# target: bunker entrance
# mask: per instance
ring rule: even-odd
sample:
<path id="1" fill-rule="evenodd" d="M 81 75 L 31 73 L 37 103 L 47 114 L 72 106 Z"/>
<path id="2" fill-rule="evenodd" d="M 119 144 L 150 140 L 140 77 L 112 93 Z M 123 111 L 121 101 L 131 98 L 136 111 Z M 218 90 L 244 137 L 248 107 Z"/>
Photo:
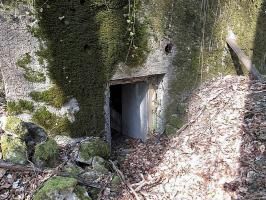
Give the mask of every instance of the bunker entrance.
<path id="1" fill-rule="evenodd" d="M 140 82 L 114 85 L 110 86 L 110 114 L 111 136 L 113 141 L 120 138 L 123 136 L 144 140 L 146 140 L 147 135 L 148 131 L 148 90 L 149 86 L 147 82 L 142 81 Z"/>
<path id="2" fill-rule="evenodd" d="M 125 79 L 111 80 L 109 84 L 109 87 L 106 92 L 105 115 L 105 125 L 108 141 L 115 144 L 122 140 L 129 138 L 139 139 L 146 142 L 150 135 L 149 133 L 159 133 L 163 127 L 162 105 L 164 93 L 164 74 L 159 74 L 150 76 Z"/>

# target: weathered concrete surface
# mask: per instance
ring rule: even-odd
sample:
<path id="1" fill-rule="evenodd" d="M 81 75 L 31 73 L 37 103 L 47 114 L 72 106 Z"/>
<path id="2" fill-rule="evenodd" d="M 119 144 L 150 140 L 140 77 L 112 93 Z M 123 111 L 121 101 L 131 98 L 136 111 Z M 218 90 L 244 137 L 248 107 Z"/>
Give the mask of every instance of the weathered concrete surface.
<path id="1" fill-rule="evenodd" d="M 30 19 L 21 13 L 18 13 L 18 10 L 17 10 L 11 14 L 6 13 L 1 10 L 0 17 L 0 65 L 4 83 L 5 85 L 6 99 L 9 100 L 26 99 L 30 91 L 32 91 L 33 87 L 30 83 L 26 81 L 23 75 L 23 69 L 18 68 L 16 65 L 17 60 L 24 54 L 29 52 L 33 52 L 37 48 L 38 44 L 36 39 L 32 37 L 30 33 L 26 29 L 26 22 Z M 25 12 L 25 9 L 20 12 Z M 20 18 L 16 17 L 20 15 Z"/>

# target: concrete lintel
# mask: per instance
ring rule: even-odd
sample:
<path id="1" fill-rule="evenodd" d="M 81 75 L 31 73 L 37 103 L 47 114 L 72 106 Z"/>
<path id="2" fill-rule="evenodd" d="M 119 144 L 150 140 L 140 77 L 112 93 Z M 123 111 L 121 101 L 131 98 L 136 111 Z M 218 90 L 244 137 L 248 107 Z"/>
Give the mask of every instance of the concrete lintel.
<path id="1" fill-rule="evenodd" d="M 113 79 L 109 81 L 109 85 L 115 85 L 122 84 L 133 83 L 143 81 L 147 81 L 151 79 L 152 78 L 159 76 L 164 76 L 165 74 L 166 73 L 162 73 L 158 74 L 154 74 L 146 76 L 132 77 L 125 78 L 121 79 Z"/>

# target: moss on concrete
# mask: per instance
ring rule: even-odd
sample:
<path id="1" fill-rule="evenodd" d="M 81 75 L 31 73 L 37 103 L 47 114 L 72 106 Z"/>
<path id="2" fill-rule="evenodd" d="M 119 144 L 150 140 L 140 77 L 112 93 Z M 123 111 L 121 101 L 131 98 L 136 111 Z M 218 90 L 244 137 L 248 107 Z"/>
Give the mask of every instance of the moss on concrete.
<path id="1" fill-rule="evenodd" d="M 62 134 L 64 135 L 68 135 L 70 131 L 70 122 L 67 117 L 62 117 L 48 111 L 46 107 L 41 107 L 33 113 L 32 120 L 34 122 L 42 127 L 51 135 L 58 135 Z"/>
<path id="2" fill-rule="evenodd" d="M 35 150 L 34 157 L 34 161 L 38 166 L 47 167 L 55 167 L 59 160 L 59 148 L 56 142 L 52 139 L 48 139 L 46 142 L 42 143 L 36 145 Z"/>
<path id="3" fill-rule="evenodd" d="M 32 58 L 29 53 L 26 53 L 18 60 L 16 64 L 20 67 L 24 69 L 25 73 L 24 74 L 25 79 L 29 81 L 30 82 L 37 82 L 37 83 L 41 82 L 45 82 L 46 78 L 44 74 L 45 73 L 39 72 L 34 70 L 28 66 L 32 61 Z"/>
<path id="4" fill-rule="evenodd" d="M 61 88 L 57 87 L 58 86 L 54 86 L 49 89 L 45 91 L 41 92 L 34 91 L 30 93 L 30 95 L 32 98 L 34 100 L 38 102 L 45 102 L 57 108 L 58 108 L 62 107 L 64 103 L 66 103 L 68 99 L 65 97 L 64 93 Z"/>
<path id="5" fill-rule="evenodd" d="M 25 100 L 19 100 L 17 101 L 8 101 L 7 104 L 7 110 L 9 115 L 15 115 L 25 113 L 29 113 L 33 111 L 34 109 L 34 107 L 33 102 Z"/>
<path id="6" fill-rule="evenodd" d="M 54 1 L 36 0 L 35 5 L 37 12 L 41 6 L 43 11 L 36 14 L 39 20 L 38 27 L 30 27 L 29 30 L 35 36 L 45 40 L 45 48 L 43 47 L 35 53 L 39 58 L 39 63 L 43 64 L 45 59 L 48 64 L 49 75 L 52 80 L 63 92 L 65 96 L 74 96 L 79 103 L 80 111 L 75 115 L 76 120 L 71 126 L 71 136 L 98 135 L 104 128 L 104 118 L 103 114 L 104 96 L 104 92 L 106 84 L 115 71 L 116 67 L 119 62 L 125 62 L 129 47 L 128 39 L 129 35 L 127 28 L 127 17 L 124 16 L 128 11 L 128 0 L 86 1 L 72 0 Z M 147 50 L 147 40 L 144 28 L 141 23 L 136 23 L 135 28 L 135 36 L 134 45 L 129 54 L 128 64 L 133 63 L 140 65 L 145 59 L 146 54 L 141 53 Z"/>
<path id="7" fill-rule="evenodd" d="M 47 60 L 49 57 L 50 56 L 48 48 L 43 47 L 43 45 L 41 45 L 39 50 L 34 53 L 37 55 L 39 63 L 42 65 L 44 64 L 45 60 Z M 42 37 L 41 33 L 35 32 L 34 35 L 35 37 L 42 38 Z"/>
<path id="8" fill-rule="evenodd" d="M 36 192 L 33 198 L 33 200 L 44 200 L 42 199 L 51 200 L 56 199 L 61 194 L 67 195 L 67 194 L 72 192 L 76 186 L 77 184 L 77 180 L 73 178 L 64 177 L 58 176 L 56 176 L 49 179 L 49 180 L 45 182 L 42 188 Z"/>
<path id="9" fill-rule="evenodd" d="M 20 138 L 12 136 L 6 135 L 2 135 L 1 138 L 1 147 L 3 159 L 9 162 L 16 164 L 25 164 L 29 161 L 27 161 L 27 157 L 26 144 Z"/>
<path id="10" fill-rule="evenodd" d="M 45 77 L 44 73 L 33 70 L 29 68 L 26 71 L 25 69 L 25 73 L 24 75 L 25 79 L 29 81 L 30 82 L 34 82 L 39 83 L 44 82 L 46 81 L 46 77 Z"/>
<path id="11" fill-rule="evenodd" d="M 149 52 L 147 38 L 152 36 L 156 42 L 167 39 L 173 44 L 176 50 L 176 54 L 173 60 L 173 80 L 170 84 L 170 98 L 172 102 L 168 107 L 166 115 L 166 122 L 172 114 L 176 114 L 185 121 L 185 113 L 179 113 L 177 109 L 189 101 L 189 93 L 204 81 L 216 76 L 236 73 L 235 67 L 225 41 L 228 29 L 232 29 L 237 36 L 239 44 L 248 55 L 252 56 L 255 64 L 262 74 L 266 72 L 265 56 L 266 48 L 265 42 L 266 26 L 265 2 L 261 0 L 250 1 L 246 0 L 219 0 L 207 1 L 207 6 L 204 8 L 200 6 L 198 0 L 180 0 L 176 1 L 168 0 L 151 0 L 136 1 L 136 17 L 145 12 L 145 18 L 136 21 L 135 31 L 129 30 L 132 22 L 132 16 L 128 15 L 128 0 L 87 1 L 71 0 L 53 1 L 37 0 L 35 5 L 38 12 L 42 6 L 42 12 L 36 13 L 39 20 L 39 25 L 28 29 L 36 37 L 46 40 L 46 45 L 36 52 L 41 65 L 47 60 L 50 77 L 63 92 L 65 96 L 75 96 L 80 105 L 80 111 L 76 115 L 76 120 L 71 127 L 72 136 L 91 135 L 100 133 L 104 128 L 104 119 L 103 112 L 105 84 L 113 74 L 119 62 L 124 62 L 133 36 L 134 44 L 130 50 L 127 64 L 134 66 L 139 66 L 145 61 L 147 52 Z"/>
<path id="12" fill-rule="evenodd" d="M 32 60 L 30 59 L 32 59 L 29 53 L 25 53 L 20 59 L 18 59 L 16 64 L 18 64 L 16 65 L 26 70 L 27 69 L 28 69 L 27 65 L 31 63 Z"/>
<path id="13" fill-rule="evenodd" d="M 44 39 L 44 36 L 42 31 L 40 27 L 36 26 L 31 26 L 27 25 L 27 29 L 29 33 L 30 33 L 35 37 L 39 39 Z M 38 51 L 36 52 L 37 56 L 39 53 L 37 53 Z M 42 48 L 42 46 L 40 49 L 41 52 Z"/>
<path id="14" fill-rule="evenodd" d="M 173 80 L 170 84 L 170 98 L 172 101 L 167 110 L 166 117 L 167 122 L 173 114 L 177 114 L 180 119 L 186 120 L 186 113 L 179 113 L 178 109 L 189 101 L 190 92 L 197 87 L 203 82 L 218 75 L 236 74 L 235 63 L 230 54 L 225 40 L 230 28 L 236 34 L 238 43 L 245 52 L 251 57 L 254 48 L 253 61 L 262 73 L 263 71 L 263 57 L 266 47 L 264 40 L 266 17 L 264 11 L 266 8 L 262 0 L 248 1 L 223 0 L 221 1 L 216 0 L 207 2 L 207 6 L 202 9 L 197 0 L 178 0 L 178 1 L 164 0 L 166 1 L 156 0 L 152 2 L 146 0 L 145 3 L 149 4 L 148 12 L 149 26 L 155 32 L 154 37 L 158 39 L 167 38 L 176 48 L 176 54 L 173 61 Z M 257 38 L 258 44 L 254 43 L 254 38 Z M 260 36 L 256 37 L 259 31 Z"/>

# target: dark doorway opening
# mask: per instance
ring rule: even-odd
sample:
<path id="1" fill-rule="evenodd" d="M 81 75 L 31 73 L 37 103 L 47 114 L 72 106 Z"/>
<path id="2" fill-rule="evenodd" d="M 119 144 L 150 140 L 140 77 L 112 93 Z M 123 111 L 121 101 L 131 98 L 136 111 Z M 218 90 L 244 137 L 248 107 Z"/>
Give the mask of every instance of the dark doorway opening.
<path id="1" fill-rule="evenodd" d="M 110 88 L 110 115 L 111 129 L 111 133 L 112 139 L 116 139 L 120 137 L 121 137 L 122 133 L 122 85 L 112 85 Z"/>
<path id="2" fill-rule="evenodd" d="M 120 84 L 110 86 L 110 114 L 111 136 L 112 140 L 116 140 L 122 138 L 127 137 L 144 140 L 145 142 L 148 132 L 148 83 L 144 81 L 139 81 L 139 82 Z"/>

